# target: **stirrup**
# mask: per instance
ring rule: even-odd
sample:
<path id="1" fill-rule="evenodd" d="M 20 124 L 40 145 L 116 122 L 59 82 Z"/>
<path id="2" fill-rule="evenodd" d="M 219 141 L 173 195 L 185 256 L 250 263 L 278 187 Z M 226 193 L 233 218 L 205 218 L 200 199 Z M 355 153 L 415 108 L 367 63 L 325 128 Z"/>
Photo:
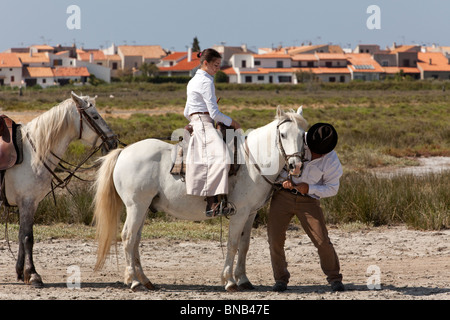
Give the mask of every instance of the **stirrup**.
<path id="1" fill-rule="evenodd" d="M 229 202 L 222 200 L 212 209 L 206 211 L 206 216 L 209 217 L 214 217 L 223 216 L 228 217 L 233 215 L 236 213 L 236 209 L 234 205 L 230 202 Z"/>

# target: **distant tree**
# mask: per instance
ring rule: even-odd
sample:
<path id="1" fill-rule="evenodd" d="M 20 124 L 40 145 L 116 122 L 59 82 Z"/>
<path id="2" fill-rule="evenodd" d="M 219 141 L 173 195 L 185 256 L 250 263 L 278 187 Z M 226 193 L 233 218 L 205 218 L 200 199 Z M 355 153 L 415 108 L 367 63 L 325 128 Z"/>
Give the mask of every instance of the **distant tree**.
<path id="1" fill-rule="evenodd" d="M 159 71 L 158 67 L 153 63 L 146 63 L 144 62 L 139 69 L 142 73 L 144 77 L 152 77 L 158 75 Z"/>
<path id="2" fill-rule="evenodd" d="M 218 70 L 215 76 L 215 82 L 220 83 L 227 83 L 229 82 L 228 77 L 223 71 L 219 70 L 219 72 Z"/>
<path id="3" fill-rule="evenodd" d="M 195 52 L 199 52 L 201 51 L 198 39 L 197 37 L 194 37 L 192 45 L 192 51 Z"/>

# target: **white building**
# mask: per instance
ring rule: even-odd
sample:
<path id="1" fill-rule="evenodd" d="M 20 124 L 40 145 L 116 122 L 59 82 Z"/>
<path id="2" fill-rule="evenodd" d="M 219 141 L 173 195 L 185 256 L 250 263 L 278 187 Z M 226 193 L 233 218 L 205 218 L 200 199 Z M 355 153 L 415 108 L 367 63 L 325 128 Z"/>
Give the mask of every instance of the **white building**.
<path id="1" fill-rule="evenodd" d="M 22 64 L 17 56 L 13 53 L 0 53 L 0 86 L 4 85 L 15 86 L 22 86 Z"/>

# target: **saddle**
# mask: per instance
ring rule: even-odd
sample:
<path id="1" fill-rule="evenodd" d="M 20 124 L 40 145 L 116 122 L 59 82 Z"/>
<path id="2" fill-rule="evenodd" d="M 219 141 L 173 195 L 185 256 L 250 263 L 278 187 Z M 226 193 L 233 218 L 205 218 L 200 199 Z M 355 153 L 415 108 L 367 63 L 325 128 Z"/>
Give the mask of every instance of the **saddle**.
<path id="1" fill-rule="evenodd" d="M 0 170 L 6 170 L 14 166 L 14 165 L 22 163 L 23 159 L 22 140 L 20 125 L 18 125 L 11 119 L 5 115 L 1 115 L 0 118 Z"/>
<path id="2" fill-rule="evenodd" d="M 171 175 L 180 175 L 184 178 L 186 171 L 186 157 L 188 145 L 189 138 L 193 133 L 193 129 L 191 125 L 187 125 L 184 129 L 184 137 L 179 136 L 179 141 L 172 150 L 172 162 L 173 164 L 170 171 Z M 229 176 L 236 175 L 239 169 L 240 165 L 237 160 L 237 137 L 234 137 L 232 144 L 232 146 L 228 145 L 228 147 L 233 148 L 234 152 L 234 160 L 232 164 L 230 164 Z M 216 128 L 221 132 L 223 139 L 224 143 L 227 143 L 226 138 L 226 130 L 232 128 L 223 124 L 224 123 L 218 122 Z"/>
<path id="3" fill-rule="evenodd" d="M 20 129 L 21 125 L 17 125 L 14 121 L 5 115 L 0 115 L 0 204 L 2 203 L 7 206 L 9 206 L 6 197 L 4 176 L 7 169 L 9 169 L 15 165 L 23 163 L 23 146 L 21 130 Z"/>

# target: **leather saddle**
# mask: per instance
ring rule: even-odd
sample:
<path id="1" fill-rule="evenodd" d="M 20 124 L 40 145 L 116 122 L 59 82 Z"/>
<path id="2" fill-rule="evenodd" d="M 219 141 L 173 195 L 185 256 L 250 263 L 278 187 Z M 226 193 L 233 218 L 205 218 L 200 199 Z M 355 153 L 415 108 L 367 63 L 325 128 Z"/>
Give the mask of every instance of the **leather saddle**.
<path id="1" fill-rule="evenodd" d="M 18 125 L 11 119 L 5 115 L 1 115 L 0 118 L 0 170 L 6 170 L 14 166 L 14 165 L 22 163 L 23 159 L 22 140 L 20 125 Z"/>
<path id="2" fill-rule="evenodd" d="M 172 152 L 172 162 L 173 164 L 170 173 L 173 175 L 180 175 L 184 177 L 186 173 L 186 157 L 188 145 L 189 138 L 193 133 L 193 129 L 191 125 L 187 125 L 184 129 L 184 137 L 179 137 L 179 142 L 173 147 Z M 231 144 L 232 145 L 228 144 L 228 148 L 233 148 L 234 156 L 233 163 L 230 164 L 229 176 L 236 175 L 239 169 L 240 165 L 237 160 L 237 137 L 234 138 Z M 223 139 L 224 143 L 227 143 L 226 138 L 226 129 L 233 129 L 227 126 L 220 122 L 215 127 L 221 132 Z"/>

